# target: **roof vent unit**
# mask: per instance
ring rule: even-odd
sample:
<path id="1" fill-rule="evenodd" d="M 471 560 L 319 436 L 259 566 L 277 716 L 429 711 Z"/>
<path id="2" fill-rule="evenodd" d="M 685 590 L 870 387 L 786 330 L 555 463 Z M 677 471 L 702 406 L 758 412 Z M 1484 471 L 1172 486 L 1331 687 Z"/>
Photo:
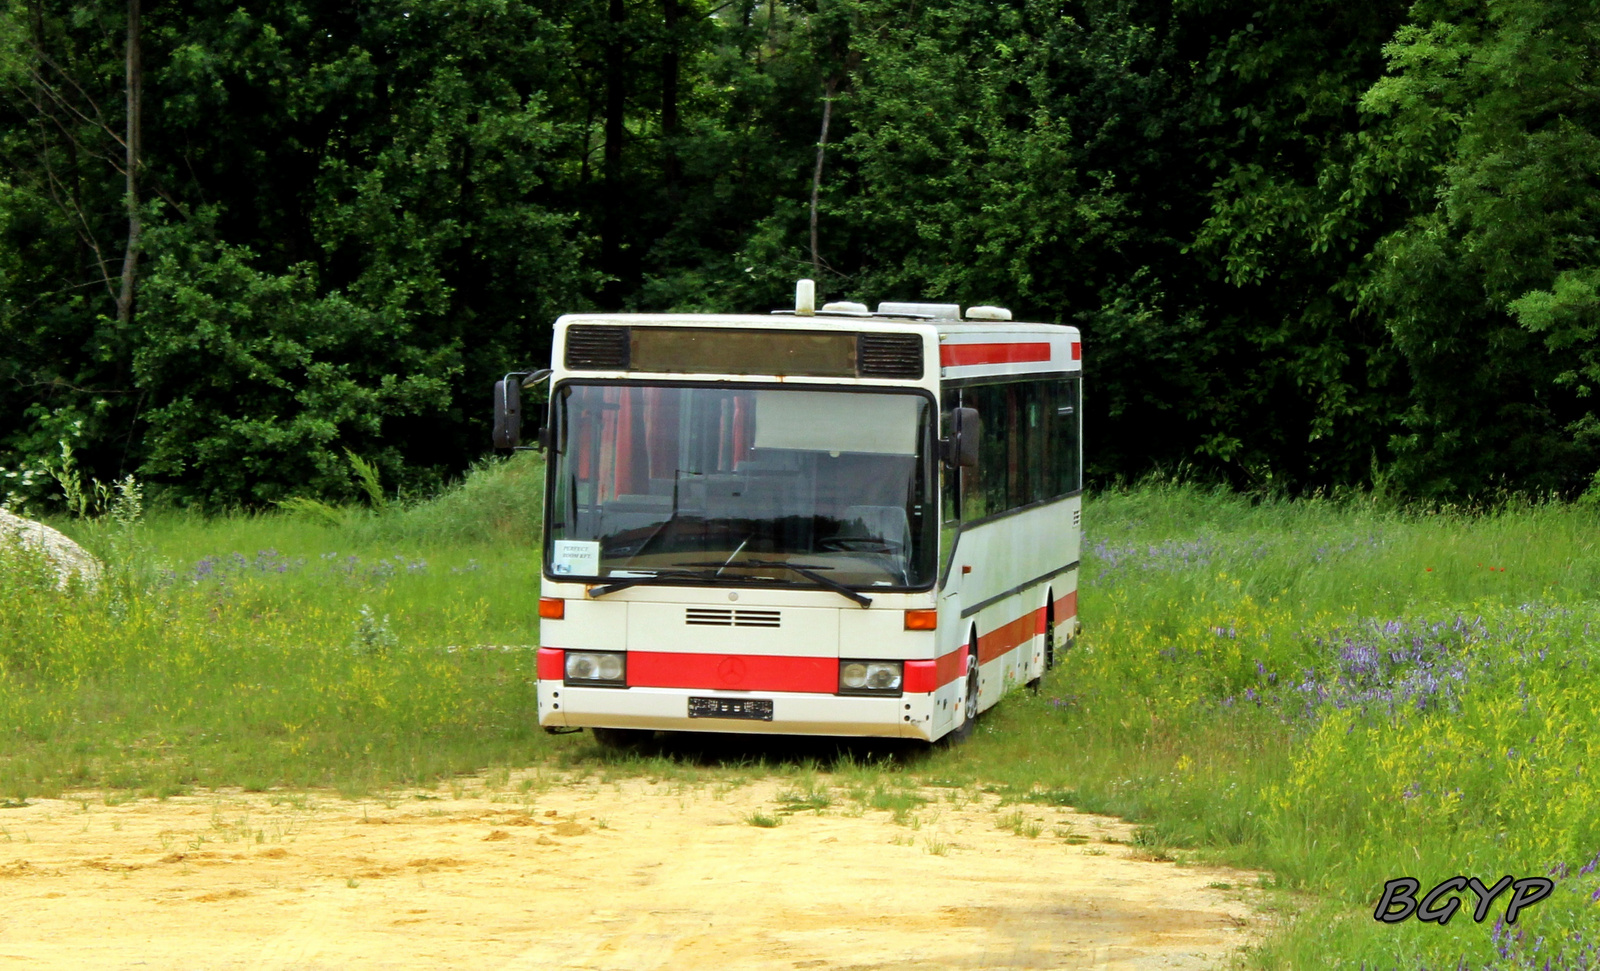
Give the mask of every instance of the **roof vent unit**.
<path id="1" fill-rule="evenodd" d="M 825 313 L 857 315 L 866 316 L 870 314 L 868 307 L 862 303 L 846 301 L 828 302 L 823 306 L 821 312 Z"/>
<path id="2" fill-rule="evenodd" d="M 966 320 L 1001 321 L 1009 321 L 1013 319 L 1011 311 L 1005 308 L 990 306 L 977 306 L 967 308 Z"/>
<path id="3" fill-rule="evenodd" d="M 901 316 L 919 318 L 946 319 L 961 319 L 960 305 L 952 304 L 897 302 L 884 301 L 879 304 L 877 312 L 878 316 Z"/>

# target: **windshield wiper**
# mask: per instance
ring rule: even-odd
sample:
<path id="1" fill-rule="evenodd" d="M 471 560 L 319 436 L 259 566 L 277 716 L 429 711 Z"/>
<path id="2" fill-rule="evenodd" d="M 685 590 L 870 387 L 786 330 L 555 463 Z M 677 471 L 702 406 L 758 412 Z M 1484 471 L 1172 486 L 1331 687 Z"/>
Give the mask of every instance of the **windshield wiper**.
<path id="1" fill-rule="evenodd" d="M 593 599 L 634 586 L 664 579 L 692 578 L 697 579 L 713 579 L 715 574 L 704 571 L 675 570 L 666 570 L 643 575 L 624 578 L 611 583 L 588 588 L 588 596 Z"/>
<path id="2" fill-rule="evenodd" d="M 731 560 L 720 567 L 734 569 L 750 567 L 763 568 L 775 567 L 790 570 L 824 588 L 838 593 L 864 607 L 871 606 L 872 599 L 842 583 L 814 571 L 830 570 L 834 567 L 818 564 L 808 564 L 804 566 L 782 561 L 756 560 L 746 560 L 735 562 Z M 720 566 L 716 563 L 683 563 L 678 566 Z"/>

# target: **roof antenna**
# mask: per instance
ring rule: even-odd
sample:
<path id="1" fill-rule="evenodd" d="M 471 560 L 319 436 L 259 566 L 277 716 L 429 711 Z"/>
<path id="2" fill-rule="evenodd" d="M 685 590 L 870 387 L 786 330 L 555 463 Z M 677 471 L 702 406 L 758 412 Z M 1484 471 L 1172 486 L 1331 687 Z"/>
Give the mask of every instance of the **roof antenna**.
<path id="1" fill-rule="evenodd" d="M 818 221 L 819 195 L 833 101 L 838 81 L 837 76 L 826 79 L 824 87 L 822 123 L 811 190 L 810 209 L 810 248 L 814 276 L 820 276 L 819 236 Z"/>

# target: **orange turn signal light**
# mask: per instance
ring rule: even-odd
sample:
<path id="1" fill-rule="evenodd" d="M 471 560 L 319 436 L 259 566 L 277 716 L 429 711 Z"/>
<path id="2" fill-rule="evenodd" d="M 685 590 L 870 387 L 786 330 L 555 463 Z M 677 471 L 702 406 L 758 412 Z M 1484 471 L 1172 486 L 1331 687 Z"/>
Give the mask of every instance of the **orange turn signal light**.
<path id="1" fill-rule="evenodd" d="M 543 619 L 564 619 L 565 607 L 565 600 L 560 598 L 540 598 L 539 605 L 539 616 Z"/>
<path id="2" fill-rule="evenodd" d="M 929 631 L 937 629 L 938 613 L 937 609 L 909 609 L 904 612 L 904 630 L 924 630 Z"/>

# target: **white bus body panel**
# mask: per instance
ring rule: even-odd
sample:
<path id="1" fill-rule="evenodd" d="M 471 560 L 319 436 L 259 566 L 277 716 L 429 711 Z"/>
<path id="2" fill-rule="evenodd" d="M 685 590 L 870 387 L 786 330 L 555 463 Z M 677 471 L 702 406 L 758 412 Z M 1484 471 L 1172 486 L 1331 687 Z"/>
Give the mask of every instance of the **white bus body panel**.
<path id="1" fill-rule="evenodd" d="M 940 653 L 966 650 L 976 634 L 980 660 L 980 710 L 991 706 L 1011 687 L 1044 674 L 1044 621 L 1053 614 L 1055 644 L 1062 646 L 1071 635 L 1075 621 L 1081 497 L 1071 496 L 1015 512 L 961 530 L 950 558 L 949 574 L 940 596 Z"/>

